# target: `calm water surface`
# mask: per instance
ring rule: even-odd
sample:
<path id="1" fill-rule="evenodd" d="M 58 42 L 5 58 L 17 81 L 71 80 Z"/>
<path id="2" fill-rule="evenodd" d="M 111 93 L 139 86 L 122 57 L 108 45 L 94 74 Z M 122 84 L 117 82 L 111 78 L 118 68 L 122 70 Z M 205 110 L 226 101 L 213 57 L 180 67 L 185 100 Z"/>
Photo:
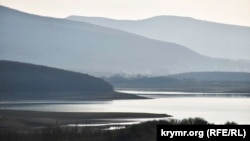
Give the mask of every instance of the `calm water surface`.
<path id="1" fill-rule="evenodd" d="M 155 99 L 131 100 L 118 100 L 101 102 L 99 101 L 34 101 L 23 101 L 9 102 L 11 101 L 0 102 L 0 108 L 3 109 L 31 110 L 40 111 L 49 111 L 72 112 L 133 112 L 156 113 L 160 113 L 172 115 L 175 118 L 179 119 L 191 117 L 201 117 L 205 119 L 210 122 L 219 124 L 228 121 L 234 121 L 241 124 L 250 124 L 250 98 L 242 96 L 238 97 L 204 97 L 196 96 L 184 97 L 180 96 L 174 97 L 175 96 L 167 97 L 168 94 L 172 95 L 174 94 L 179 95 L 177 94 L 184 95 L 180 92 L 160 92 L 126 91 L 122 91 L 133 94 L 145 95 L 149 97 L 155 97 Z M 205 93 L 197 93 L 198 95 Z M 190 93 L 186 93 L 187 95 Z"/>

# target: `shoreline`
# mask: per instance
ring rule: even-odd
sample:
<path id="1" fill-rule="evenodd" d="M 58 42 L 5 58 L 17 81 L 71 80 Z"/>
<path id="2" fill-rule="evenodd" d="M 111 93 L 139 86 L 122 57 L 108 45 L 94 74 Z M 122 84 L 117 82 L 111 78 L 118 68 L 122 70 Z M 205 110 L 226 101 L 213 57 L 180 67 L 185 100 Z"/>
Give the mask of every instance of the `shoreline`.
<path id="1" fill-rule="evenodd" d="M 72 92 L 68 91 L 70 92 L 39 92 L 41 93 L 33 92 L 16 92 L 11 95 L 8 93 L 0 93 L 0 102 L 5 101 L 11 101 L 30 100 L 69 100 L 80 101 L 105 101 L 118 100 L 137 99 L 150 99 L 148 98 L 136 95 L 124 93 L 120 93 L 115 91 L 107 92 L 80 92 L 82 91 L 76 92 Z M 35 96 L 34 98 L 34 95 L 36 95 L 38 94 L 41 96 Z M 46 95 L 50 95 L 51 96 L 46 96 Z"/>
<path id="2" fill-rule="evenodd" d="M 63 126 L 71 124 L 101 124 L 114 123 L 118 123 L 129 122 L 125 119 L 134 119 L 136 122 L 136 119 L 157 118 L 164 118 L 171 117 L 170 115 L 164 114 L 142 113 L 131 113 L 125 112 L 127 113 L 119 112 L 50 112 L 34 111 L 12 110 L 2 110 L 1 108 L 0 113 L 0 129 L 10 129 L 8 128 L 21 129 L 36 128 L 48 126 Z"/>

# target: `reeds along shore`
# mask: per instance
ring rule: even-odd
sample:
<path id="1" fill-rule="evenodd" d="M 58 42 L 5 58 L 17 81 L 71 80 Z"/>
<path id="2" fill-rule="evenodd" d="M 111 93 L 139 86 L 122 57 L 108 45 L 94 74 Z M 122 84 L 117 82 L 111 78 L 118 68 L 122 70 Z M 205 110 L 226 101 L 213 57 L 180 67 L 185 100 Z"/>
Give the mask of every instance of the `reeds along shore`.
<path id="1" fill-rule="evenodd" d="M 156 125 L 205 125 L 212 124 L 201 118 L 189 118 L 187 119 L 179 120 L 173 119 L 157 121 L 150 121 L 139 124 L 131 125 L 127 125 L 125 129 L 113 130 L 103 130 L 103 128 L 97 127 L 63 127 L 57 126 L 24 130 L 12 129 L 0 129 L 0 140 L 3 141 L 143 141 L 152 141 L 156 140 Z M 236 124 L 233 122 L 228 122 L 224 124 Z"/>

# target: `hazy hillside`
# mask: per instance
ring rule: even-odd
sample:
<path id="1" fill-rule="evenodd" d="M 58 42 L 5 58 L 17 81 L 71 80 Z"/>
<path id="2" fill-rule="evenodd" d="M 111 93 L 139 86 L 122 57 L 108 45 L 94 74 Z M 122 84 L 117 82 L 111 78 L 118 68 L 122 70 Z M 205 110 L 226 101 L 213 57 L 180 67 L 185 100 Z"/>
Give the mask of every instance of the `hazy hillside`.
<path id="1" fill-rule="evenodd" d="M 140 35 L 147 37 L 164 41 L 171 42 L 183 45 L 197 52 L 207 56 L 215 57 L 219 58 L 240 59 L 246 59 L 250 60 L 250 27 L 246 27 L 230 25 L 223 24 L 204 21 L 194 19 L 185 17 L 165 16 L 160 16 L 142 20 L 132 21 L 122 21 L 110 19 L 96 17 L 92 17 L 70 16 L 68 19 L 87 22 L 98 25 L 119 29 Z"/>
<path id="2" fill-rule="evenodd" d="M 230 72 L 193 72 L 191 73 L 186 73 L 166 76 L 156 77 L 148 77 L 144 76 L 136 77 L 129 78 L 129 77 L 118 76 L 118 75 L 110 77 L 104 79 L 111 84 L 117 89 L 133 89 L 138 90 L 143 89 L 141 90 L 160 91 L 173 91 L 196 92 L 225 92 L 246 93 L 250 93 L 250 73 Z"/>
<path id="3" fill-rule="evenodd" d="M 188 79 L 200 81 L 237 81 L 249 81 L 250 83 L 250 73 L 236 72 L 193 72 L 189 73 L 185 73 L 168 76 L 171 77 L 182 80 Z"/>
<path id="4" fill-rule="evenodd" d="M 16 62 L 6 61 L 0 61 L 0 100 L 9 99 L 7 100 L 20 99 L 78 99 L 107 97 L 111 99 L 113 95 L 115 100 L 115 98 L 121 98 L 125 95 L 121 95 L 113 93 L 113 87 L 109 84 L 103 80 L 86 74 L 79 73 L 48 67 Z"/>
<path id="5" fill-rule="evenodd" d="M 227 60 L 214 59 L 203 56 L 191 50 L 179 45 L 171 43 L 163 42 L 142 37 L 134 34 L 81 22 L 77 22 L 63 19 L 59 19 L 37 16 L 24 13 L 0 6 L 0 59 L 25 62 L 49 66 L 82 72 L 90 74 L 98 74 L 98 75 L 119 73 L 138 74 L 163 75 L 171 73 L 175 73 L 195 71 L 250 71 L 250 62 L 234 62 Z"/>

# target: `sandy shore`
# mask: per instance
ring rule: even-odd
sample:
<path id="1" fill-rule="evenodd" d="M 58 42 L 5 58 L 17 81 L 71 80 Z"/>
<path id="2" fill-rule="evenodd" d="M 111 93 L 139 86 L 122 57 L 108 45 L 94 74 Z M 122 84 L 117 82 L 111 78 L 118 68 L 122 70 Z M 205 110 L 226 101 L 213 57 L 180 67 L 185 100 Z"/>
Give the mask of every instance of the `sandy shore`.
<path id="1" fill-rule="evenodd" d="M 106 112 L 83 112 L 79 113 L 75 112 L 45 112 L 31 111 L 9 110 L 0 110 L 0 128 L 32 128 L 48 126 L 53 126 L 58 125 L 60 126 L 70 124 L 95 124 L 108 123 L 112 121 L 117 123 L 117 118 L 119 122 L 124 122 L 126 118 L 127 119 L 152 118 L 159 118 L 170 117 L 169 115 L 163 114 L 140 113 L 124 113 L 120 112 L 116 113 Z"/>

